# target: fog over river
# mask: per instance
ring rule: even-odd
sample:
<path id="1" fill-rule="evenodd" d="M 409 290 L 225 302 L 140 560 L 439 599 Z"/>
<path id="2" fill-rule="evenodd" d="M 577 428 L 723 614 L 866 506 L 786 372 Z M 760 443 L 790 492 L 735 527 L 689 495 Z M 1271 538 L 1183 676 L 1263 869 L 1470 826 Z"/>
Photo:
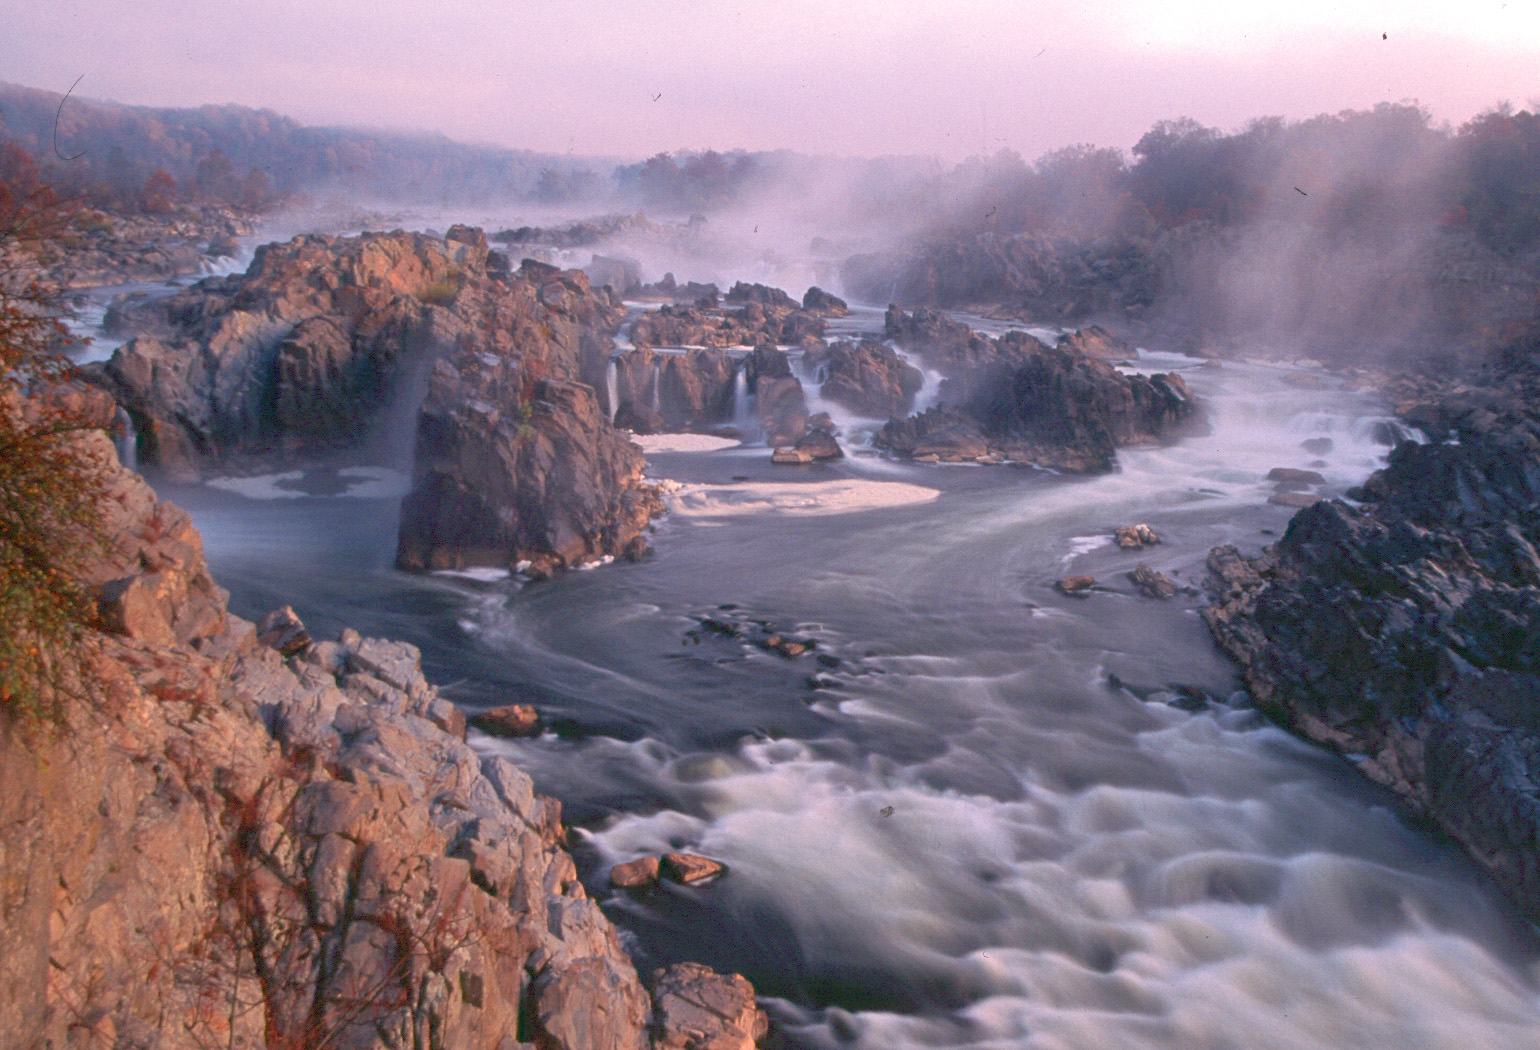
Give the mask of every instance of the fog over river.
<path id="1" fill-rule="evenodd" d="M 653 558 L 526 584 L 494 574 L 411 576 L 392 570 L 400 486 L 385 472 L 268 478 L 228 487 L 162 487 L 192 512 L 233 609 L 250 618 L 291 603 L 318 636 L 346 626 L 419 644 L 430 677 L 467 708 L 532 701 L 555 731 L 521 742 L 471 738 L 477 748 L 507 752 L 564 806 L 587 885 L 628 935 L 641 971 L 686 957 L 750 977 L 791 1045 L 815 1047 L 1246 1048 L 1533 1048 L 1540 1019 L 1540 944 L 1459 849 L 1408 823 L 1392 796 L 1369 785 L 1349 764 L 1293 739 L 1252 712 L 1200 619 L 1197 590 L 1163 603 L 1139 596 L 1125 576 L 1141 560 L 1196 588 L 1210 547 L 1230 542 L 1250 554 L 1282 532 L 1293 510 L 1268 504 L 1270 467 L 1318 469 L 1335 496 L 1381 463 L 1384 407 L 1331 376 L 1262 364 L 1201 361 L 1143 352 L 1138 368 L 1179 371 L 1210 409 L 1212 432 L 1165 448 L 1122 449 L 1118 473 L 1086 480 L 1009 467 L 918 465 L 885 460 L 862 447 L 874 422 L 843 417 L 848 457 L 828 464 L 776 468 L 763 446 L 651 440 L 650 476 L 671 480 L 676 510 L 656 526 Z M 726 862 L 728 874 L 705 886 L 664 885 L 641 897 L 607 888 L 611 865 L 677 847 Z M 815 640 L 812 651 L 792 659 L 757 647 L 731 629 Z M 1114 525 L 1148 522 L 1163 544 L 1129 553 L 1110 542 Z M 1098 578 L 1088 598 L 1062 597 L 1050 585 L 1071 572 Z"/>

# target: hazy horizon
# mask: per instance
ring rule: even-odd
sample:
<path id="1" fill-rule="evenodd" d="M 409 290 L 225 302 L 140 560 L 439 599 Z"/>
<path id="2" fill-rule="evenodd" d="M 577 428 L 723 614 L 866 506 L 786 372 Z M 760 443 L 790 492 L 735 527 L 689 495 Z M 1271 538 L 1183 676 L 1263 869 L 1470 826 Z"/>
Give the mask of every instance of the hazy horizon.
<path id="1" fill-rule="evenodd" d="M 600 1 L 583 10 L 539 0 L 509 6 L 481 0 L 442 9 L 236 0 L 213 7 L 176 0 L 147 5 L 111 0 L 61 0 L 46 6 L 0 0 L 10 31 L 0 79 L 63 93 L 79 77 L 78 95 L 133 105 L 188 107 L 228 103 L 271 109 L 307 124 L 441 134 L 462 141 L 549 153 L 636 158 L 682 150 L 791 150 L 812 155 L 964 157 L 1013 150 L 1029 158 L 1076 142 L 1127 149 L 1158 120 L 1185 117 L 1229 131 L 1263 115 L 1299 119 L 1387 102 L 1416 101 L 1437 121 L 1458 124 L 1504 101 L 1521 107 L 1540 94 L 1540 4 L 1487 3 L 1475 5 L 1306 2 L 1275 11 L 1249 12 L 1194 1 L 1144 6 L 1112 0 L 1068 6 L 984 0 L 956 7 L 918 0 L 878 5 L 867 0 L 828 7 L 801 0 L 743 10 L 709 0 Z"/>

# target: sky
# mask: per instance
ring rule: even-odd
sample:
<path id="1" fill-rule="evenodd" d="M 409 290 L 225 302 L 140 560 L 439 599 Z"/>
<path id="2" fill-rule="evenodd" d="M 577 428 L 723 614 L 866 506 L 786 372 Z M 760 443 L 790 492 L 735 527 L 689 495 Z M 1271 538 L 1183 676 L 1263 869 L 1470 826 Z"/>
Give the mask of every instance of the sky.
<path id="1" fill-rule="evenodd" d="M 1413 99 L 1455 125 L 1504 100 L 1522 108 L 1540 97 L 1540 1 L 1302 0 L 1264 5 L 1200 0 L 1049 2 L 992 0 L 412 0 L 0 0 L 0 80 L 63 92 L 78 78 L 80 95 L 142 105 L 183 106 L 230 102 L 276 110 L 303 122 L 441 132 L 455 139 L 561 153 L 631 158 L 684 149 L 778 149 L 841 155 L 934 155 L 950 161 L 1009 148 L 1029 158 L 1075 142 L 1129 148 L 1155 121 L 1186 116 L 1227 131 L 1267 114 L 1292 119 Z"/>

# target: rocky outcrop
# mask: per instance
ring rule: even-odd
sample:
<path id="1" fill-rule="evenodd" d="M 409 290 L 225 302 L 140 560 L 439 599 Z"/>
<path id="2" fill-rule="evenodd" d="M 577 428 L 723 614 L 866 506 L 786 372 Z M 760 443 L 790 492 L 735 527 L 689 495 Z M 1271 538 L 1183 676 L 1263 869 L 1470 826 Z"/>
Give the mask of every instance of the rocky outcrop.
<path id="1" fill-rule="evenodd" d="M 130 414 L 141 437 L 141 460 L 188 480 L 240 457 L 303 454 L 358 445 L 407 375 L 450 351 L 470 350 L 519 359 L 528 375 L 602 385 L 604 365 L 621 312 L 606 292 L 593 293 L 585 276 L 530 261 L 512 274 L 479 230 L 455 226 L 445 238 L 399 233 L 342 238 L 312 235 L 259 249 L 246 274 L 206 280 L 167 298 L 117 303 L 107 323 L 138 335 L 117 351 L 101 372 L 101 379 Z"/>
<path id="2" fill-rule="evenodd" d="M 559 379 L 530 380 L 520 360 L 468 349 L 435 365 L 427 398 L 420 412 L 413 488 L 403 502 L 397 561 L 405 569 L 436 569 L 481 566 L 516 568 L 528 561 L 541 573 L 614 555 L 637 556 L 646 548 L 640 533 L 663 506 L 655 488 L 640 481 L 644 463 L 640 450 L 607 424 L 591 386 Z"/>
<path id="3" fill-rule="evenodd" d="M 7 905 L 0 941 L 0 1029 L 31 1046 L 202 1048 L 439 1046 L 491 1050 L 530 1044 L 550 1050 L 636 1050 L 710 1045 L 747 1050 L 765 1029 L 747 982 L 686 963 L 657 975 L 651 997 L 564 849 L 559 807 L 505 758 L 480 756 L 463 741 L 463 720 L 423 677 L 415 648 L 343 632 L 336 641 L 312 641 L 292 613 L 274 617 L 266 632 L 227 612 L 185 513 L 156 499 L 136 476 L 118 473 L 102 508 L 114 546 L 87 570 L 107 609 L 122 606 L 87 651 L 101 698 L 70 708 L 57 732 L 0 721 L 0 754 L 8 779 L 0 804 L 0 887 Z M 98 438 L 90 455 L 111 457 L 110 445 Z"/>
<path id="4" fill-rule="evenodd" d="M 209 267 L 241 252 L 241 239 L 253 233 L 252 216 L 224 206 L 206 205 L 194 208 L 185 206 L 161 216 L 106 213 L 88 209 L 72 216 L 66 228 L 56 237 L 45 238 L 35 246 L 39 267 L 56 286 L 79 288 L 101 287 L 132 282 L 164 281 L 209 273 Z"/>
<path id="5" fill-rule="evenodd" d="M 1209 558 L 1213 603 L 1204 616 L 1221 647 L 1236 659 L 1258 707 L 1292 731 L 1341 752 L 1464 845 L 1533 920 L 1540 920 L 1540 727 L 1534 700 L 1540 693 L 1540 525 L 1540 427 L 1534 411 L 1535 382 L 1519 380 L 1500 388 L 1463 391 L 1420 412 L 1431 429 L 1458 442 L 1398 445 L 1384 468 L 1351 494 L 1362 506 L 1324 500 L 1297 514 L 1279 543 L 1254 558 L 1220 547 Z"/>
<path id="6" fill-rule="evenodd" d="M 1111 362 L 1123 361 L 1136 356 L 1134 348 L 1126 341 L 1099 325 L 1090 325 L 1065 334 L 1060 337 L 1056 345 L 1060 349 Z"/>
<path id="7" fill-rule="evenodd" d="M 821 314 L 801 308 L 781 290 L 758 285 L 745 285 L 740 282 L 728 294 L 726 302 L 743 304 L 737 309 L 719 308 L 703 301 L 688 305 L 665 305 L 638 318 L 632 325 L 630 340 L 635 347 L 679 346 L 710 347 L 756 346 L 763 343 L 804 346 L 819 345 L 824 332 L 824 322 Z"/>
<path id="8" fill-rule="evenodd" d="M 849 314 L 848 304 L 842 299 L 813 285 L 804 294 L 802 305 L 803 309 L 827 316 L 838 317 L 843 317 Z"/>
<path id="9" fill-rule="evenodd" d="M 891 347 L 875 340 L 866 339 L 855 343 L 842 341 L 831 344 L 827 351 L 815 354 L 812 361 L 826 369 L 826 377 L 819 390 L 820 395 L 866 416 L 880 418 L 906 415 L 913 409 L 915 397 L 923 385 L 924 377 L 920 371 L 901 359 Z"/>
<path id="10" fill-rule="evenodd" d="M 926 310 L 909 315 L 890 307 L 887 329 L 950 372 L 939 393 L 943 405 L 911 420 L 892 420 L 874 439 L 879 446 L 916 459 L 935 455 L 944 460 L 1005 459 L 1073 473 L 1099 473 L 1114 469 L 1118 447 L 1172 439 L 1203 422 L 1199 406 L 1177 374 L 1123 374 L 1109 364 L 1064 347 L 1050 348 L 1027 333 L 1009 332 L 997 339 L 983 338 L 957 322 Z"/>
<path id="11" fill-rule="evenodd" d="M 782 445 L 797 441 L 806 429 L 807 417 L 805 396 L 799 379 L 792 373 L 787 355 L 774 346 L 760 344 L 744 362 L 747 373 L 749 389 L 754 396 L 758 423 L 762 430 L 767 444 Z"/>
<path id="12" fill-rule="evenodd" d="M 724 350 L 695 347 L 681 353 L 660 353 L 650 348 L 625 351 L 615 357 L 615 389 L 617 397 L 617 423 L 641 423 L 631 428 L 643 432 L 693 430 L 722 424 L 733 420 L 736 374 L 740 365 Z"/>

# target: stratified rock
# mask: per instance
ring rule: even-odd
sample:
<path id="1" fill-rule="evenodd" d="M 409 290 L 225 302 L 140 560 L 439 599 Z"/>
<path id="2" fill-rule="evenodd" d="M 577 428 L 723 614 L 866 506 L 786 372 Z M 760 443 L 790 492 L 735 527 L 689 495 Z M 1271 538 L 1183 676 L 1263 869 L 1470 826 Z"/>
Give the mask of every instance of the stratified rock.
<path id="1" fill-rule="evenodd" d="M 668 852 L 661 859 L 661 871 L 664 877 L 683 884 L 692 884 L 712 879 L 724 873 L 726 869 L 722 863 L 695 854 L 679 852 Z"/>
<path id="2" fill-rule="evenodd" d="M 654 974 L 654 1047 L 658 1050 L 751 1050 L 768 1031 L 768 1017 L 756 1004 L 753 987 L 738 975 L 721 975 L 699 964 L 680 963 Z"/>
<path id="3" fill-rule="evenodd" d="M 915 397 L 923 385 L 924 377 L 920 371 L 902 360 L 891 347 L 874 340 L 863 340 L 858 343 L 836 342 L 817 358 L 827 370 L 827 377 L 819 390 L 821 395 L 866 416 L 881 418 L 905 415 L 913 409 Z"/>
<path id="4" fill-rule="evenodd" d="M 469 716 L 468 723 L 488 735 L 500 737 L 523 737 L 539 735 L 541 728 L 541 720 L 534 706 L 523 704 L 512 704 L 494 708 Z"/>

